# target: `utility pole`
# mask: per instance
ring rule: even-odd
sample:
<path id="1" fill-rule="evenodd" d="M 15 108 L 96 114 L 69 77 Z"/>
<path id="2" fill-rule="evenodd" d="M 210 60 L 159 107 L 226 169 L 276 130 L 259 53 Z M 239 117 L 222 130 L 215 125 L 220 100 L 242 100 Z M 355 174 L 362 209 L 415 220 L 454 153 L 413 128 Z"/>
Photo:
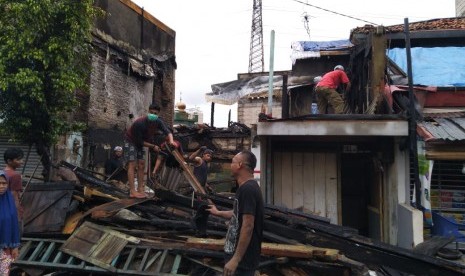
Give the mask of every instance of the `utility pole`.
<path id="1" fill-rule="evenodd" d="M 249 58 L 249 66 L 248 73 L 260 72 L 264 72 L 264 61 L 263 38 L 262 15 L 262 0 L 253 0 L 252 22 L 251 31 L 250 49 Z"/>

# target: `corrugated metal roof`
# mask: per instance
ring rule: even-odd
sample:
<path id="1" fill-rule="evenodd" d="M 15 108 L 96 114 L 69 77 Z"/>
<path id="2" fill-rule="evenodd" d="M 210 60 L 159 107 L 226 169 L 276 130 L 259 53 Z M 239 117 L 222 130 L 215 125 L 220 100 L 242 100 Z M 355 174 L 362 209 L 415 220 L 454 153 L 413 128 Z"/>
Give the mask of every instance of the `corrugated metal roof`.
<path id="1" fill-rule="evenodd" d="M 10 141 L 9 137 L 4 136 L 0 136 L 0 150 L 1 162 L 0 169 L 4 168 L 5 164 L 3 160 L 3 156 L 6 149 L 10 147 L 17 147 L 22 149 L 24 153 L 23 159 L 25 163 L 29 149 L 28 145 L 21 144 L 17 142 Z M 35 169 L 37 165 L 40 161 L 40 157 L 37 153 L 35 147 L 33 146 L 30 153 L 27 163 L 25 165 L 23 177 L 23 181 L 27 180 L 30 178 L 24 175 L 31 176 Z M 40 163 L 39 165 L 34 175 L 40 177 L 42 170 L 42 166 Z M 18 172 L 23 173 L 23 167 L 18 169 Z"/>
<path id="2" fill-rule="evenodd" d="M 445 114 L 440 114 L 441 117 L 437 117 L 433 118 L 431 117 L 427 118 L 422 122 L 418 125 L 432 135 L 427 139 L 450 141 L 460 141 L 465 140 L 465 117 L 453 117 L 458 114 L 454 113 L 451 117 L 445 117 Z"/>

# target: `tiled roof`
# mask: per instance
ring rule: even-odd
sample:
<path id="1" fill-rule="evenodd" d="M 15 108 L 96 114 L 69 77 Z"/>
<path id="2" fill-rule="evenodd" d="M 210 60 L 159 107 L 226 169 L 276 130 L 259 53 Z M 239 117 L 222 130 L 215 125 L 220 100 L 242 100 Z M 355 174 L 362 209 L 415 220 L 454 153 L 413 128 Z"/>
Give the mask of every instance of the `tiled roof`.
<path id="1" fill-rule="evenodd" d="M 413 31 L 440 30 L 465 30 L 465 17 L 459 17 L 457 18 L 443 18 L 417 22 L 409 23 L 409 31 Z M 366 26 L 356 28 L 352 30 L 352 34 L 364 33 L 368 33 L 374 31 L 376 27 L 372 25 L 364 25 Z M 394 25 L 385 27 L 386 32 L 390 33 L 394 33 L 403 32 L 404 24 Z"/>

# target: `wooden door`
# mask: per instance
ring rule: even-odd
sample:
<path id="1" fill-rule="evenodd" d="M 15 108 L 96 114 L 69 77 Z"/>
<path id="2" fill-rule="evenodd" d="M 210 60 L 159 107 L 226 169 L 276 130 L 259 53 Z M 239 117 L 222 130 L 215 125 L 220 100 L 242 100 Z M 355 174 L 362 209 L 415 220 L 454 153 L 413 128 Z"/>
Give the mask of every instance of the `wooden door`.
<path id="1" fill-rule="evenodd" d="M 275 152 L 273 158 L 273 195 L 274 204 L 284 206 L 288 208 L 301 210 L 307 212 L 330 218 L 331 223 L 338 223 L 338 200 L 337 157 L 335 153 L 295 152 Z"/>

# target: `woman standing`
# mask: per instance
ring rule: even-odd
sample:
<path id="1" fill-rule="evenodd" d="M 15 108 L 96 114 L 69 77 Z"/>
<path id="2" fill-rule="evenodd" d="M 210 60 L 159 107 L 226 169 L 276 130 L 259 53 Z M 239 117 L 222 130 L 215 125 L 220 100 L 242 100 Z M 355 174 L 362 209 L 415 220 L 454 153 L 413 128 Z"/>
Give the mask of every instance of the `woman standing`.
<path id="1" fill-rule="evenodd" d="M 17 212 L 14 200 L 10 190 L 8 188 L 6 177 L 4 172 L 0 170 L 0 275 L 9 275 L 11 264 L 18 256 L 20 243 L 18 221 Z"/>

